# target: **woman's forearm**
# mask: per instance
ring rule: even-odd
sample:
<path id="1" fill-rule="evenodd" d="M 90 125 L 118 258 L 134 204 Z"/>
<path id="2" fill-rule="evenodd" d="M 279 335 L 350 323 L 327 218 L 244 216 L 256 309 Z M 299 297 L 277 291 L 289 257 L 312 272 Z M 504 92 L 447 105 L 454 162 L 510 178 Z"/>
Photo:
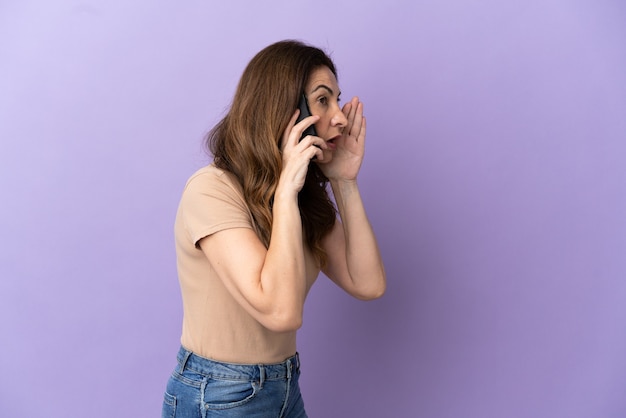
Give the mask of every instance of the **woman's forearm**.
<path id="1" fill-rule="evenodd" d="M 283 323 L 286 330 L 296 329 L 300 327 L 302 320 L 303 309 L 306 292 L 306 270 L 303 247 L 301 219 L 297 201 L 297 195 L 283 194 L 277 190 L 273 207 L 273 222 L 270 242 L 261 274 L 261 283 L 262 291 L 268 296 L 267 300 L 271 300 L 273 305 L 267 308 L 272 310 L 277 322 Z"/>
<path id="2" fill-rule="evenodd" d="M 331 181 L 331 185 L 344 231 L 346 250 L 346 260 L 349 273 L 355 287 L 359 288 L 372 297 L 377 297 L 385 293 L 386 281 L 383 263 L 375 236 L 365 210 L 356 180 L 352 181 Z"/>

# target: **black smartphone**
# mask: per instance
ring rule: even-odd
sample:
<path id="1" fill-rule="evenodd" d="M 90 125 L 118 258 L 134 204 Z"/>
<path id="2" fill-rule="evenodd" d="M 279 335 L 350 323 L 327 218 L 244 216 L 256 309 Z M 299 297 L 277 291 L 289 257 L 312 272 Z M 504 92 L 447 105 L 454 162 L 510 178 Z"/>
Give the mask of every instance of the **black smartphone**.
<path id="1" fill-rule="evenodd" d="M 300 112 L 296 122 L 296 124 L 308 117 L 312 115 L 309 108 L 306 96 L 305 97 L 304 93 L 300 96 L 299 107 Z M 304 131 L 300 139 L 301 140 L 308 135 L 317 136 L 317 133 L 313 124 Z"/>

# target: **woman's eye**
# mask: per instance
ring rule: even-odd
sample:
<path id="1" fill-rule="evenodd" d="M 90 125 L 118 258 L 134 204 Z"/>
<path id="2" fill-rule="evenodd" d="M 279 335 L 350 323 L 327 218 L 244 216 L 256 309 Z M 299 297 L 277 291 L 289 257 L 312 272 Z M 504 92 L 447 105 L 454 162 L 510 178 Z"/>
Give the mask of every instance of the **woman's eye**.
<path id="1" fill-rule="evenodd" d="M 318 99 L 318 100 L 321 104 L 326 105 L 328 102 L 327 98 L 324 96 L 323 96 Z"/>

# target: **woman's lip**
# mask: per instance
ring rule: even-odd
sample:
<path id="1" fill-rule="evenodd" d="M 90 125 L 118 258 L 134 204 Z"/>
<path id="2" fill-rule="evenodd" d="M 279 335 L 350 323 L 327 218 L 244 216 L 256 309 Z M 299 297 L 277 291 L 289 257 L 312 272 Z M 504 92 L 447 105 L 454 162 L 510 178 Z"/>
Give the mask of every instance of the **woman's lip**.
<path id="1" fill-rule="evenodd" d="M 336 148 L 336 144 L 335 141 L 339 139 L 339 136 L 334 136 L 336 137 L 331 138 L 326 141 L 327 146 L 328 144 L 329 149 L 333 150 Z"/>

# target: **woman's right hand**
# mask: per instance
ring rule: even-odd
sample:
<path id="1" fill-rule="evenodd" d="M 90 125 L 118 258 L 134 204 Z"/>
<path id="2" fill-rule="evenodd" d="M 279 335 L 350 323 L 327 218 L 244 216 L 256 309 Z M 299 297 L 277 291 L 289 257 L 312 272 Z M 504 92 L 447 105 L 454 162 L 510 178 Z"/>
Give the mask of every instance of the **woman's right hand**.
<path id="1" fill-rule="evenodd" d="M 300 138 L 305 129 L 317 122 L 320 116 L 310 116 L 295 124 L 300 110 L 296 110 L 289 123 L 283 135 L 281 146 L 283 166 L 278 186 L 277 191 L 298 193 L 302 188 L 304 184 L 310 161 L 315 157 L 321 161 L 323 157 L 322 149 L 326 149 L 328 147 L 323 139 L 312 135 L 307 136 L 300 141 Z"/>

